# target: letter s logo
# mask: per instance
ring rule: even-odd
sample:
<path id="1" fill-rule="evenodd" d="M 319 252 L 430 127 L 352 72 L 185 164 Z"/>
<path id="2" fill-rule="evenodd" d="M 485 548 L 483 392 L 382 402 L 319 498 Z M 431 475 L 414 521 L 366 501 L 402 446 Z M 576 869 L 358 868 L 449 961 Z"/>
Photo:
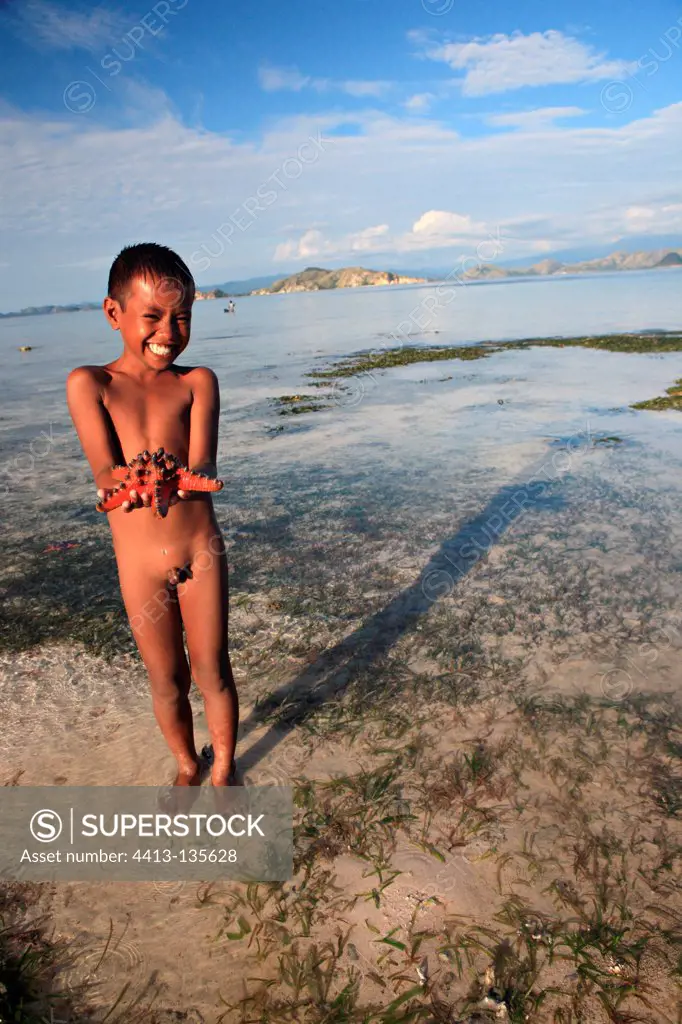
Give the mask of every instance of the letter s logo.
<path id="1" fill-rule="evenodd" d="M 49 809 L 44 809 L 35 813 L 31 819 L 30 826 L 31 833 L 37 841 L 46 843 L 54 841 L 60 836 L 63 826 L 61 818 L 56 812 Z"/>

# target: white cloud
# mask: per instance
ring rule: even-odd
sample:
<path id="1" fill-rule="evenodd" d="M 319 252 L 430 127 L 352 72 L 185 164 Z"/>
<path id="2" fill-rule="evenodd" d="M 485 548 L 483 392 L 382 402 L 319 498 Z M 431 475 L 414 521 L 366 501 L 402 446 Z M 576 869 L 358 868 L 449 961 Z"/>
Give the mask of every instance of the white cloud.
<path id="1" fill-rule="evenodd" d="M 386 94 L 392 87 L 392 83 L 380 80 L 372 81 L 352 80 L 348 80 L 338 84 L 338 87 L 344 92 L 349 95 L 357 97 L 380 97 Z"/>
<path id="2" fill-rule="evenodd" d="M 291 240 L 278 246 L 275 253 L 275 260 L 279 262 L 304 260 L 314 257 L 328 257 L 336 260 L 352 258 L 357 253 L 371 254 L 419 252 L 457 247 L 473 250 L 480 243 L 490 242 L 501 237 L 502 231 L 496 226 L 473 220 L 470 216 L 446 211 L 431 210 L 424 213 L 414 223 L 411 230 L 402 235 L 390 233 L 389 225 L 384 224 L 334 238 L 325 237 L 319 229 L 306 231 L 298 241 Z"/>
<path id="3" fill-rule="evenodd" d="M 266 91 L 300 91 L 305 88 L 310 88 L 320 93 L 339 91 L 355 97 L 382 97 L 392 88 L 392 83 L 384 80 L 336 80 L 325 78 L 316 78 L 304 75 L 295 67 L 285 67 L 263 64 L 258 71 L 260 85 Z"/>
<path id="4" fill-rule="evenodd" d="M 526 131 L 545 130 L 553 126 L 557 120 L 583 116 L 588 112 L 584 108 L 574 107 L 548 107 L 525 111 L 492 115 L 488 115 L 485 119 L 489 125 L 501 127 L 516 127 Z"/>
<path id="5" fill-rule="evenodd" d="M 357 252 L 368 251 L 372 251 L 378 244 L 380 247 L 385 245 L 385 241 L 389 231 L 389 227 L 386 223 L 385 224 L 369 227 L 350 236 L 350 241 L 351 251 Z"/>
<path id="6" fill-rule="evenodd" d="M 274 256 L 276 262 L 291 261 L 300 261 L 319 256 L 334 258 L 355 253 L 381 251 L 383 239 L 388 235 L 389 229 L 388 225 L 384 224 L 366 228 L 360 231 L 346 235 L 335 241 L 325 238 L 321 231 L 314 229 L 306 231 L 298 241 L 290 240 L 277 246 Z"/>
<path id="7" fill-rule="evenodd" d="M 312 229 L 305 232 L 298 241 L 290 240 L 277 246 L 274 255 L 274 260 L 279 262 L 297 260 L 303 260 L 323 254 L 328 244 L 319 230 Z"/>
<path id="8" fill-rule="evenodd" d="M 649 233 L 656 234 L 682 232 L 682 203 L 670 203 L 664 202 L 645 206 L 631 206 L 624 211 L 622 229 L 624 234 L 634 234 Z"/>
<path id="9" fill-rule="evenodd" d="M 545 254 L 550 253 L 556 246 L 550 239 L 536 239 L 531 246 L 533 252 Z"/>
<path id="10" fill-rule="evenodd" d="M 58 50 L 83 50 L 98 52 L 120 37 L 124 29 L 124 23 L 119 15 L 103 6 L 74 8 L 70 9 L 62 4 L 52 3 L 47 0 L 15 0 L 10 5 L 5 17 L 13 31 L 25 41 L 41 47 Z"/>
<path id="11" fill-rule="evenodd" d="M 631 65 L 621 60 L 607 60 L 605 56 L 577 39 L 556 30 L 535 32 L 528 35 L 518 32 L 511 35 L 497 34 L 491 37 L 473 39 L 467 42 L 451 42 L 440 45 L 427 45 L 425 56 L 433 60 L 447 63 L 453 70 L 466 72 L 461 81 L 463 94 L 471 96 L 478 96 L 531 86 L 572 83 L 621 78 L 627 75 Z M 412 37 L 422 41 L 423 37 Z"/>
<path id="12" fill-rule="evenodd" d="M 464 257 L 474 257 L 486 262 L 524 256 L 530 259 L 547 255 L 569 245 L 595 243 L 614 243 L 632 235 L 682 232 L 682 203 L 660 203 L 645 207 L 604 207 L 588 214 L 577 225 L 572 217 L 556 217 L 553 222 L 533 217 L 513 218 L 495 223 L 475 220 L 468 215 L 445 211 L 430 210 L 421 215 L 406 233 L 392 233 L 386 224 L 335 237 L 326 236 L 318 229 L 307 230 L 298 240 L 290 240 L 277 246 L 274 261 L 294 264 L 320 258 L 336 262 L 353 260 L 358 253 L 374 257 L 391 253 L 404 254 L 436 253 L 442 249 L 456 253 L 453 264 Z M 537 231 L 554 230 L 553 237 L 542 237 Z"/>
<path id="13" fill-rule="evenodd" d="M 470 215 L 440 210 L 429 210 L 420 216 L 412 226 L 412 230 L 395 239 L 395 247 L 398 252 L 414 252 L 461 248 L 463 253 L 475 251 L 482 244 L 490 244 L 501 239 L 503 232 L 506 236 L 506 225 L 495 225 L 473 219 Z"/>
<path id="14" fill-rule="evenodd" d="M 127 76 L 118 85 L 123 101 L 121 112 L 127 124 L 144 127 L 174 116 L 174 107 L 168 96 L 162 89 L 154 87 L 143 81 Z"/>
<path id="15" fill-rule="evenodd" d="M 636 120 L 589 128 L 572 118 L 566 125 L 521 133 L 495 131 L 466 138 L 430 118 L 394 117 L 368 110 L 279 120 L 258 138 L 237 142 L 226 135 L 186 126 L 152 96 L 145 122 L 114 128 L 67 114 L 57 120 L 0 108 L 0 259 L 12 263 L 1 275 L 0 308 L 97 298 L 106 284 L 104 266 L 126 242 L 154 239 L 173 246 L 187 259 L 205 242 L 213 250 L 210 268 L 199 274 L 200 285 L 264 273 L 277 246 L 282 270 L 294 269 L 296 260 L 331 259 L 365 263 L 373 253 L 375 266 L 396 266 L 397 254 L 414 267 L 414 252 L 427 261 L 431 251 L 453 261 L 460 253 L 469 254 L 499 226 L 505 239 L 505 260 L 580 244 L 610 244 L 625 236 L 681 229 L 678 184 L 682 174 L 682 102 Z M 222 247 L 210 241 L 221 225 L 232 225 L 232 236 Z M 333 134 L 351 122 L 360 134 Z M 309 141 L 321 133 L 322 149 Z M 78 272 L 65 264 L 83 262 Z"/>
<path id="16" fill-rule="evenodd" d="M 425 92 L 412 95 L 403 105 L 409 111 L 415 113 L 424 113 L 429 110 L 432 102 L 435 97 L 432 93 Z"/>
<path id="17" fill-rule="evenodd" d="M 412 228 L 412 233 L 423 238 L 446 237 L 464 238 L 473 236 L 484 229 L 484 225 L 474 222 L 470 216 L 446 211 L 430 210 L 421 216 L 414 224 Z"/>
<path id="18" fill-rule="evenodd" d="M 280 91 L 299 91 L 309 84 L 312 79 L 303 75 L 294 67 L 285 68 L 268 65 L 261 65 L 258 72 L 259 82 L 262 89 L 269 92 Z"/>

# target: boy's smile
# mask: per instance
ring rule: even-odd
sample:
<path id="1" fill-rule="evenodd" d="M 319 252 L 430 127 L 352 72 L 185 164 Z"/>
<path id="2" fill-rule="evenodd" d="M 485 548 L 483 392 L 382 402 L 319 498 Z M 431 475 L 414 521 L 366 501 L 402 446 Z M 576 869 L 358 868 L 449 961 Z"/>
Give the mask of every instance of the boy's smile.
<path id="1" fill-rule="evenodd" d="M 171 365 L 189 344 L 191 321 L 191 310 L 194 294 L 190 295 L 180 282 L 168 278 L 138 277 L 132 281 L 123 305 L 110 297 L 104 300 L 104 311 L 112 327 L 120 330 L 126 351 L 140 359 L 151 369 L 161 370 Z"/>

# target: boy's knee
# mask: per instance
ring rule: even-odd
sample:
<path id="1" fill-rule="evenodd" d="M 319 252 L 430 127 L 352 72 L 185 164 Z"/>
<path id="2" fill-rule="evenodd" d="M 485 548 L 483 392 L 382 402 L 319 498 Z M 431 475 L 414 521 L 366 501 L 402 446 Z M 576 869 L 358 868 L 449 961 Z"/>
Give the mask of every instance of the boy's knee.
<path id="1" fill-rule="evenodd" d="M 219 693 L 227 688 L 227 684 L 226 675 L 221 672 L 218 665 L 192 665 L 192 671 L 193 679 L 203 696 L 207 695 Z"/>
<path id="2" fill-rule="evenodd" d="M 157 703 L 170 706 L 187 697 L 190 687 L 190 680 L 181 674 L 149 671 L 153 701 Z"/>

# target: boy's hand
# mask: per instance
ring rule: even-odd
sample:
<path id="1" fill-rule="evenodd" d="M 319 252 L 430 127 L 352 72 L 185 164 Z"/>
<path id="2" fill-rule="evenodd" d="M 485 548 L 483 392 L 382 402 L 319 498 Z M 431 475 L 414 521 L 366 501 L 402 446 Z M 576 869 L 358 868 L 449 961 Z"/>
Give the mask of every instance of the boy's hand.
<path id="1" fill-rule="evenodd" d="M 140 494 L 136 489 L 131 489 L 129 493 L 129 500 L 124 501 L 120 506 L 123 512 L 128 513 L 137 508 L 147 508 L 151 507 L 152 501 L 151 494 L 145 490 Z M 179 489 L 176 494 L 170 496 L 168 504 L 171 506 L 177 504 L 179 500 L 185 499 L 189 497 L 189 492 Z M 98 498 L 101 502 L 105 502 L 111 495 L 116 487 L 110 488 L 99 488 L 96 493 Z M 120 486 L 117 482 L 116 486 Z"/>
<path id="2" fill-rule="evenodd" d="M 138 507 L 151 507 L 151 496 L 148 491 L 143 491 L 141 495 L 134 489 L 131 489 L 129 493 L 130 501 L 124 501 L 121 507 L 124 512 L 129 512 Z"/>
<path id="3" fill-rule="evenodd" d="M 151 496 L 146 490 L 141 494 L 132 488 L 129 495 L 130 499 L 123 502 L 121 507 L 124 512 L 130 512 L 135 508 L 151 506 Z M 100 501 L 105 502 L 116 489 L 120 487 L 120 481 L 110 473 L 108 472 L 99 478 L 98 482 L 105 485 L 101 486 L 97 489 L 97 496 Z M 127 467 L 117 467 L 124 470 Z"/>
<path id="4" fill-rule="evenodd" d="M 192 467 L 192 472 L 208 475 L 212 479 L 217 479 L 217 470 L 214 463 L 204 463 L 204 464 Z M 171 498 L 169 504 L 175 504 L 178 499 L 182 500 L 190 497 L 192 493 L 178 488 L 177 494 L 177 498 Z"/>
<path id="5" fill-rule="evenodd" d="M 123 512 L 128 513 L 137 508 L 147 508 L 151 507 L 152 499 L 148 491 L 144 491 L 140 494 L 135 489 L 131 489 L 129 493 L 129 500 L 124 501 L 120 506 Z M 97 498 L 103 502 L 107 500 L 113 492 L 113 488 L 109 489 L 101 488 L 97 490 Z M 172 506 L 180 500 L 188 497 L 188 493 L 179 489 L 177 494 L 171 496 L 168 503 Z"/>
<path id="6" fill-rule="evenodd" d="M 114 477 L 110 471 L 106 471 L 97 475 L 96 479 L 97 489 L 96 493 L 97 497 L 100 501 L 105 501 L 110 497 L 114 490 L 120 486 L 120 482 Z"/>
<path id="7" fill-rule="evenodd" d="M 135 491 L 131 489 L 130 496 L 131 500 L 127 500 L 122 503 L 121 507 L 124 512 L 129 512 L 138 507 L 149 507 L 151 504 L 151 498 L 146 492 L 141 496 Z M 100 502 L 106 502 L 113 493 L 114 488 L 99 488 L 96 493 Z"/>
<path id="8" fill-rule="evenodd" d="M 119 507 L 127 514 L 137 508 L 152 508 L 161 519 L 166 515 L 169 507 L 191 497 L 194 491 L 205 492 L 222 490 L 223 482 L 217 479 L 215 465 L 207 464 L 201 469 L 189 470 L 170 454 L 160 448 L 152 455 L 146 450 L 125 466 L 114 466 L 96 476 L 98 504 L 97 508 L 99 512 L 109 511 Z M 177 487 L 181 481 L 185 487 Z"/>

